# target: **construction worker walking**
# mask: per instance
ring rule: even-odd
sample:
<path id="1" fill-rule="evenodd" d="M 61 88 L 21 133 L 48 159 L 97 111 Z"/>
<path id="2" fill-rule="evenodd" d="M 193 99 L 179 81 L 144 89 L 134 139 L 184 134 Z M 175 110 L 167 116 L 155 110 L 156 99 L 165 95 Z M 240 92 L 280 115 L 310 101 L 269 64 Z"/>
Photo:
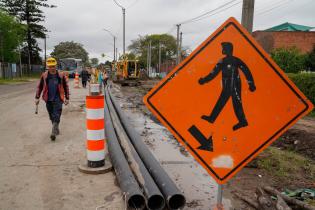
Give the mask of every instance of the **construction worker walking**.
<path id="1" fill-rule="evenodd" d="M 66 106 L 69 102 L 69 88 L 66 77 L 63 73 L 57 71 L 56 67 L 58 62 L 53 58 L 48 58 L 46 64 L 48 70 L 44 72 L 41 76 L 37 89 L 35 99 L 35 104 L 38 106 L 41 93 L 43 92 L 42 98 L 46 103 L 46 107 L 49 114 L 49 117 L 52 123 L 52 130 L 50 138 L 53 142 L 59 133 L 59 127 L 60 119 L 62 111 L 62 106 L 63 102 Z"/>

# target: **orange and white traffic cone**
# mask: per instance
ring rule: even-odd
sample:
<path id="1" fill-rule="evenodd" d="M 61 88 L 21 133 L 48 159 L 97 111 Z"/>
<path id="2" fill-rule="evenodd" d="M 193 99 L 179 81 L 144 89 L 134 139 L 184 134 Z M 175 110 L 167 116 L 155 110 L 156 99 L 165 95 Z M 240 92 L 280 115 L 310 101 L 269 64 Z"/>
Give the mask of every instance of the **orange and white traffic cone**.
<path id="1" fill-rule="evenodd" d="M 75 74 L 74 83 L 74 88 L 79 88 L 79 74 L 76 70 Z"/>
<path id="2" fill-rule="evenodd" d="M 99 96 L 86 96 L 86 111 L 87 115 L 86 119 L 87 135 L 87 154 L 88 166 L 93 168 L 98 167 L 104 166 L 105 162 L 105 142 L 104 109 L 104 95 Z"/>
<path id="3" fill-rule="evenodd" d="M 90 84 L 89 89 L 90 95 L 93 95 L 91 96 L 95 95 L 99 95 L 100 93 L 100 85 L 98 84 Z"/>
<path id="4" fill-rule="evenodd" d="M 109 163 L 105 165 L 105 153 L 106 149 L 105 132 L 104 109 L 105 102 L 104 95 L 91 95 L 86 97 L 86 120 L 87 136 L 86 140 L 87 158 L 87 165 L 80 165 L 79 168 L 80 171 L 86 173 L 95 174 L 104 173 L 111 170 L 112 166 Z"/>

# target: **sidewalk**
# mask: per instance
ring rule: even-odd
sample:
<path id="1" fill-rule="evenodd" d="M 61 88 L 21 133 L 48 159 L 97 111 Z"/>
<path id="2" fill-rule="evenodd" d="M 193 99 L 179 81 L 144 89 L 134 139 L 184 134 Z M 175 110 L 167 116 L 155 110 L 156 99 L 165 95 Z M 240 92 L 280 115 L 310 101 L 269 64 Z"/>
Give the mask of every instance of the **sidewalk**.
<path id="1" fill-rule="evenodd" d="M 85 127 L 85 117 L 84 106 L 87 89 L 73 89 L 73 83 L 71 80 L 70 85 L 70 104 L 64 108 L 60 125 L 61 131 L 61 135 L 57 137 L 55 143 L 50 141 L 51 124 L 43 101 L 40 102 L 38 115 L 34 114 L 35 108 L 34 104 L 35 84 L 20 94 L 15 94 L 14 97 L 9 97 L 5 100 L 1 101 L 0 114 L 0 209 L 21 209 L 25 210 L 50 209 L 94 209 L 98 206 L 106 204 L 111 205 L 109 209 L 123 209 L 123 204 L 121 196 L 121 192 L 115 181 L 115 177 L 113 172 L 101 175 L 88 175 L 80 173 L 77 168 L 78 165 L 86 161 L 85 154 L 85 142 L 86 138 Z"/>

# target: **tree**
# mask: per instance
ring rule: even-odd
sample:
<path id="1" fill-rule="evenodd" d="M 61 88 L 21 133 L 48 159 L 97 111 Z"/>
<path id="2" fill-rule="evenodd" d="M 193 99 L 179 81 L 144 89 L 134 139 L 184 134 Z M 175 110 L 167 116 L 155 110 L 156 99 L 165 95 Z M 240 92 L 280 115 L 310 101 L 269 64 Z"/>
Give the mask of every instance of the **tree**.
<path id="1" fill-rule="evenodd" d="M 105 63 L 105 65 L 111 67 L 112 63 L 111 62 L 107 60 Z"/>
<path id="2" fill-rule="evenodd" d="M 290 47 L 292 48 L 279 48 L 272 50 L 271 55 L 271 56 L 274 60 L 280 67 L 282 69 L 286 72 L 289 73 L 297 73 L 305 69 L 306 65 L 305 66 L 306 60 L 306 55 L 302 54 L 299 50 L 299 49 L 295 47 Z"/>
<path id="3" fill-rule="evenodd" d="M 23 44 L 23 39 L 25 35 L 26 27 L 18 22 L 15 18 L 9 15 L 5 12 L 1 10 L 0 11 L 0 61 L 5 62 L 17 62 L 19 59 L 19 47 L 20 49 L 22 42 Z"/>
<path id="4" fill-rule="evenodd" d="M 65 42 L 62 42 L 55 46 L 53 52 L 50 54 L 54 57 L 58 59 L 67 58 L 71 58 L 82 59 L 82 61 L 85 65 L 86 64 L 89 62 L 88 54 L 86 50 L 84 48 L 82 44 L 73 42 L 74 41 L 70 41 Z"/>
<path id="5" fill-rule="evenodd" d="M 311 71 L 315 71 L 315 45 L 314 43 L 312 51 L 307 54 L 306 64 L 307 68 L 311 70 Z"/>
<path id="6" fill-rule="evenodd" d="M 147 64 L 147 59 L 148 47 L 150 40 L 151 42 L 151 62 L 152 66 L 156 66 L 158 64 L 159 58 L 159 42 L 161 46 L 161 59 L 162 61 L 174 59 L 176 55 L 176 39 L 172 36 L 168 34 L 154 34 L 152 35 L 141 36 L 137 39 L 132 41 L 131 45 L 128 46 L 128 48 L 137 58 L 138 59 L 141 66 L 146 66 Z"/>
<path id="7" fill-rule="evenodd" d="M 91 58 L 90 61 L 91 65 L 96 66 L 99 64 L 99 59 L 97 58 Z"/>
<path id="8" fill-rule="evenodd" d="M 134 53 L 130 52 L 131 53 L 126 53 L 125 56 L 127 59 L 132 60 L 136 60 L 137 58 L 137 57 Z M 124 58 L 124 56 L 122 55 L 120 55 L 119 60 L 125 59 Z"/>
<path id="9" fill-rule="evenodd" d="M 27 47 L 22 50 L 24 51 L 23 55 L 29 57 L 31 63 L 37 63 L 41 62 L 39 55 L 40 48 L 39 47 L 36 38 L 45 38 L 47 30 L 44 26 L 39 24 L 45 20 L 45 16 L 43 14 L 42 8 L 52 8 L 56 6 L 52 5 L 48 5 L 46 2 L 49 0 L 0 0 L 1 5 L 9 14 L 14 16 L 18 18 L 21 22 L 27 24 L 27 30 L 25 39 L 27 43 Z"/>

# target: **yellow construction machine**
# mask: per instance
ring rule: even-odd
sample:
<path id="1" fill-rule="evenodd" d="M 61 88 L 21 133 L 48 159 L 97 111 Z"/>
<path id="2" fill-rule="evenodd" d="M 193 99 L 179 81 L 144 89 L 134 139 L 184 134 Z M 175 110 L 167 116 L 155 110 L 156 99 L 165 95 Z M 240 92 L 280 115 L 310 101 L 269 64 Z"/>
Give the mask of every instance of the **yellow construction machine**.
<path id="1" fill-rule="evenodd" d="M 130 60 L 126 58 L 121 60 L 120 60 L 112 64 L 112 69 L 114 69 L 116 78 L 114 81 L 123 85 L 138 85 L 139 81 L 136 79 L 139 79 L 140 73 L 138 62 L 138 60 Z"/>

